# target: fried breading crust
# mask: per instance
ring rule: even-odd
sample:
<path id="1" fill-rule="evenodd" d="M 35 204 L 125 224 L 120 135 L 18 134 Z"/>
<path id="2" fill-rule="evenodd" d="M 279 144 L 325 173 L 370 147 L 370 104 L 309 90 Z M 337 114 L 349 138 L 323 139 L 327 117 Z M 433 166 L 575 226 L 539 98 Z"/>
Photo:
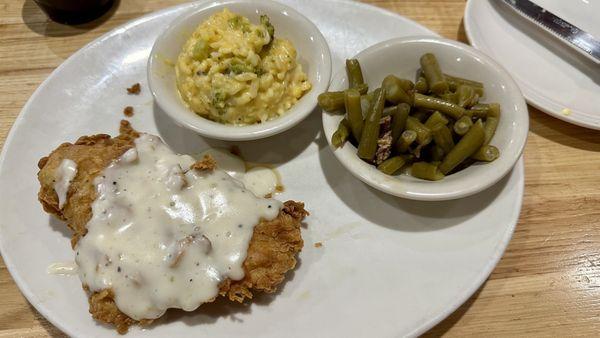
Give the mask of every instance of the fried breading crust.
<path id="1" fill-rule="evenodd" d="M 134 146 L 134 141 L 139 135 L 127 121 L 121 121 L 120 135 L 112 138 L 108 135 L 102 134 L 81 137 L 73 144 L 63 143 L 48 156 L 41 159 L 38 164 L 39 169 L 38 178 L 41 185 L 38 198 L 45 211 L 66 222 L 73 232 L 71 241 L 72 247 L 87 233 L 86 225 L 93 214 L 91 206 L 96 197 L 94 178 L 115 159 Z M 233 301 L 242 302 L 246 299 L 251 299 L 256 291 L 270 293 L 276 291 L 277 287 L 284 279 L 286 272 L 294 268 L 296 264 L 296 256 L 303 246 L 300 229 L 301 222 L 308 212 L 304 210 L 304 203 L 287 200 L 278 216 L 270 221 L 262 221 L 255 227 L 244 263 L 245 277 L 240 281 L 225 280 L 220 287 L 219 294 Z M 89 311 L 96 320 L 114 325 L 119 333 L 125 333 L 131 325 L 138 323 L 142 325 L 151 323 L 152 320 L 135 321 L 120 311 L 115 304 L 113 290 L 107 289 L 89 294 Z M 70 185 L 63 208 L 59 208 L 58 197 L 54 189 L 55 171 L 65 157 L 77 163 L 77 173 Z M 209 164 L 215 164 L 207 160 L 205 169 L 211 169 Z"/>

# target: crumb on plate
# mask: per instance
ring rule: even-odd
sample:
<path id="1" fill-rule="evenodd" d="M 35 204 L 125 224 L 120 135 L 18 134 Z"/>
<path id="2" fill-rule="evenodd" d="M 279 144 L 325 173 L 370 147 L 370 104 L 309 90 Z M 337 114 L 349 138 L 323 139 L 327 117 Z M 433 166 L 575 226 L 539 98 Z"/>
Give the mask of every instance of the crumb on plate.
<path id="1" fill-rule="evenodd" d="M 141 85 L 138 83 L 136 83 L 131 86 L 132 87 L 127 88 L 127 92 L 128 94 L 132 94 L 136 95 L 140 93 L 141 89 Z"/>
<path id="2" fill-rule="evenodd" d="M 123 113 L 126 117 L 132 117 L 134 114 L 134 108 L 132 106 L 128 106 L 124 108 Z"/>

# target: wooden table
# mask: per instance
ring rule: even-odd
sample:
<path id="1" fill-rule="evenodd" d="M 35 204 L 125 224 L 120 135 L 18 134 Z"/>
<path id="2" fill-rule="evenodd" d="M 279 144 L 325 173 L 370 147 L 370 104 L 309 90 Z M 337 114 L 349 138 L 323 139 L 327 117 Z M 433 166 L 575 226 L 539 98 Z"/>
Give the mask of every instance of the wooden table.
<path id="1" fill-rule="evenodd" d="M 580 128 L 550 117 L 530 107 L 530 132 L 525 154 L 525 196 L 519 224 L 505 255 L 482 288 L 453 314 L 430 331 L 426 336 L 492 335 L 497 336 L 531 335 L 558 336 L 600 335 L 600 132 Z M 151 11 L 184 2 L 180 0 L 121 0 L 117 8 L 97 22 L 77 27 L 69 27 L 49 22 L 31 0 L 0 0 L 0 147 L 25 102 L 42 81 L 60 64 L 83 45 L 114 27 Z M 4 264 L 0 260 L 0 337 L 63 336 L 61 332 L 39 315 L 20 293 Z M 466 41 L 462 20 L 465 4 L 464 0 L 412 1 L 368 0 L 373 4 L 401 14 L 419 22 L 446 37 Z"/>

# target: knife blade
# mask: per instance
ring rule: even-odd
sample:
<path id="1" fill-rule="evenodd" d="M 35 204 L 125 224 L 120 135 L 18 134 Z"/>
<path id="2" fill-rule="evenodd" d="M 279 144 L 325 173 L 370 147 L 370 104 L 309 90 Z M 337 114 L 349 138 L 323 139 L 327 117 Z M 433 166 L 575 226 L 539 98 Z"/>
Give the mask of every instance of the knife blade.
<path id="1" fill-rule="evenodd" d="M 570 23 L 529 0 L 501 0 L 515 11 L 539 26 L 552 33 L 562 41 L 568 44 L 583 55 L 596 63 L 600 63 L 600 41 L 587 32 Z"/>

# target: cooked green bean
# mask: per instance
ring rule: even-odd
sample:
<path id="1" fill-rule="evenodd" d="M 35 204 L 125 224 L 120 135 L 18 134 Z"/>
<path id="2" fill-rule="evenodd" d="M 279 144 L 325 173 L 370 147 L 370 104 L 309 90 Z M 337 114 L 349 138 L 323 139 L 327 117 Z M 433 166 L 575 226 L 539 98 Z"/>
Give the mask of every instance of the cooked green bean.
<path id="1" fill-rule="evenodd" d="M 494 103 L 486 104 L 478 103 L 465 112 L 468 115 L 474 118 L 481 118 L 485 119 L 489 116 L 499 118 L 501 114 L 501 109 L 499 103 Z"/>
<path id="2" fill-rule="evenodd" d="M 351 132 L 349 122 L 345 118 L 340 121 L 340 122 L 337 129 L 332 136 L 332 143 L 336 149 L 342 146 L 346 141 L 350 135 Z"/>
<path id="3" fill-rule="evenodd" d="M 326 92 L 322 93 L 318 96 L 318 105 L 324 110 L 328 112 L 334 112 L 340 110 L 344 108 L 345 92 L 347 91 L 334 91 L 330 92 Z M 360 94 L 364 94 L 368 92 L 368 87 L 366 84 L 362 84 L 353 89 L 357 90 Z"/>
<path id="4" fill-rule="evenodd" d="M 385 92 L 385 96 L 387 101 L 394 104 L 403 103 L 407 103 L 412 105 L 412 96 L 407 93 L 401 86 L 399 82 L 396 77 L 392 75 L 388 75 L 382 82 L 382 88 Z"/>
<path id="5" fill-rule="evenodd" d="M 466 168 L 478 161 L 491 162 L 498 158 L 500 151 L 490 143 L 498 127 L 501 113 L 500 105 L 496 103 L 479 103 L 484 94 L 484 85 L 479 82 L 444 74 L 434 53 L 425 53 L 419 60 L 420 66 L 417 70 L 414 82 L 391 74 L 383 78 L 380 87 L 370 92 L 359 62 L 355 59 L 346 60 L 348 90 L 319 94 L 318 102 L 323 111 L 346 113 L 331 137 L 331 143 L 334 148 L 342 147 L 349 140 L 358 147 L 357 156 L 367 162 L 376 166 L 383 174 L 395 175 L 406 167 L 414 177 L 429 180 L 439 180 L 450 174 Z M 382 155 L 388 158 L 382 161 Z M 391 141 L 392 149 L 388 149 Z"/>
<path id="6" fill-rule="evenodd" d="M 391 175 L 392 175 L 402 168 L 406 162 L 404 158 L 400 156 L 395 156 L 389 158 L 380 164 L 377 168 L 377 169 L 386 174 Z"/>
<path id="7" fill-rule="evenodd" d="M 410 146 L 415 142 L 417 138 L 417 134 L 415 131 L 411 130 L 404 130 L 396 143 L 396 149 L 398 153 L 406 153 L 409 149 Z"/>
<path id="8" fill-rule="evenodd" d="M 427 109 L 433 110 L 437 110 L 457 120 L 463 116 L 465 112 L 465 109 L 457 105 L 452 103 L 435 97 L 423 95 L 415 92 L 414 97 L 414 106 Z"/>
<path id="9" fill-rule="evenodd" d="M 421 68 L 429 86 L 430 91 L 436 94 L 442 94 L 449 90 L 449 86 L 441 70 L 438 62 L 434 54 L 430 53 L 425 53 L 420 59 Z"/>
<path id="10" fill-rule="evenodd" d="M 372 161 L 375 155 L 377 148 L 377 142 L 379 137 L 380 125 L 380 121 L 385 101 L 384 93 L 382 89 L 377 89 L 375 92 L 375 97 L 365 120 L 357 152 L 359 157 L 368 161 Z"/>
<path id="11" fill-rule="evenodd" d="M 482 145 L 472 156 L 471 154 L 471 158 L 475 159 L 475 160 L 487 162 L 491 162 L 498 158 L 500 153 L 497 147 L 496 147 L 492 145 Z"/>
<path id="12" fill-rule="evenodd" d="M 413 82 L 407 79 L 399 78 L 393 75 L 389 75 L 384 78 L 383 82 L 393 83 L 396 84 L 406 92 L 413 90 L 415 85 Z"/>
<path id="13" fill-rule="evenodd" d="M 460 140 L 452 150 L 446 155 L 439 168 L 442 173 L 447 174 L 453 170 L 457 166 L 466 159 L 473 155 L 483 144 L 485 138 L 483 124 L 479 119 Z"/>
<path id="14" fill-rule="evenodd" d="M 384 108 L 382 113 L 382 117 L 391 116 L 396 112 L 397 108 L 397 106 L 388 106 Z"/>
<path id="15" fill-rule="evenodd" d="M 435 144 L 433 144 L 433 145 L 429 147 L 429 154 L 432 161 L 436 162 L 440 162 L 443 160 L 444 156 L 446 153 L 441 147 Z"/>
<path id="16" fill-rule="evenodd" d="M 349 88 L 354 88 L 359 85 L 364 84 L 364 80 L 360 64 L 357 59 L 346 59 L 346 68 L 349 84 Z"/>
<path id="17" fill-rule="evenodd" d="M 402 103 L 394 107 L 395 109 L 392 114 L 392 144 L 395 144 L 403 131 L 405 130 L 406 126 L 406 121 L 409 115 L 410 111 L 410 107 L 407 103 Z"/>
<path id="18" fill-rule="evenodd" d="M 440 96 L 438 97 L 446 101 L 450 102 L 454 104 L 458 104 L 457 94 L 452 92 L 447 92 L 445 93 L 437 96 Z"/>
<path id="19" fill-rule="evenodd" d="M 479 99 L 479 95 L 475 91 L 473 87 L 466 85 L 459 85 L 456 91 L 457 103 L 460 106 L 464 108 L 476 105 Z"/>
<path id="20" fill-rule="evenodd" d="M 370 98 L 368 94 L 364 95 L 361 95 L 361 109 L 363 113 L 363 120 L 364 118 L 370 107 L 372 102 L 371 101 L 372 97 Z"/>
<path id="21" fill-rule="evenodd" d="M 414 89 L 415 85 L 413 82 L 407 79 L 400 78 L 396 78 L 398 83 L 403 90 L 408 92 L 409 91 Z"/>
<path id="22" fill-rule="evenodd" d="M 435 111 L 435 112 L 431 114 L 424 124 L 429 128 L 431 129 L 434 125 L 441 123 L 441 124 L 446 125 L 449 123 L 449 120 L 445 117 L 439 111 Z"/>
<path id="23" fill-rule="evenodd" d="M 475 81 L 457 77 L 446 74 L 444 74 L 444 76 L 448 84 L 451 91 L 456 91 L 458 87 L 462 84 L 470 86 L 474 88 L 477 94 L 481 97 L 484 95 L 484 87 L 483 83 Z"/>
<path id="24" fill-rule="evenodd" d="M 441 147 L 445 153 L 449 153 L 455 146 L 451 131 L 443 124 L 440 123 L 435 125 L 431 128 L 434 142 L 435 142 L 437 146 Z"/>
<path id="25" fill-rule="evenodd" d="M 421 70 L 420 69 L 417 71 L 417 75 L 415 85 L 415 91 L 418 93 L 423 94 L 427 94 L 429 91 L 429 87 L 427 82 Z"/>
<path id="26" fill-rule="evenodd" d="M 411 115 L 415 118 L 418 119 L 421 123 L 425 123 L 431 114 L 431 112 L 427 110 L 421 109 L 415 109 L 413 114 Z"/>
<path id="27" fill-rule="evenodd" d="M 432 139 L 431 130 L 423 124 L 417 119 L 415 117 L 409 116 L 406 122 L 406 129 L 415 131 L 417 134 L 417 143 L 422 146 L 424 146 L 430 143 Z"/>
<path id="28" fill-rule="evenodd" d="M 353 136 L 355 140 L 360 140 L 363 127 L 363 117 L 360 100 L 360 93 L 356 89 L 350 88 L 345 93 L 345 102 L 346 114 L 351 130 Z"/>
<path id="29" fill-rule="evenodd" d="M 454 131 L 457 135 L 462 136 L 466 134 L 469 130 L 473 124 L 471 118 L 467 116 L 464 116 L 455 122 L 453 127 Z"/>
<path id="30" fill-rule="evenodd" d="M 324 110 L 328 112 L 334 112 L 340 110 L 344 108 L 344 91 L 338 92 L 329 92 L 321 93 L 318 97 L 318 105 Z"/>
<path id="31" fill-rule="evenodd" d="M 499 119 L 495 117 L 488 117 L 485 122 L 484 124 L 485 138 L 484 144 L 488 144 L 491 140 L 494 135 L 496 130 L 499 123 Z"/>
<path id="32" fill-rule="evenodd" d="M 412 164 L 411 169 L 411 175 L 417 178 L 433 181 L 440 180 L 444 178 L 444 174 L 439 170 L 438 166 L 427 162 L 417 162 Z"/>

